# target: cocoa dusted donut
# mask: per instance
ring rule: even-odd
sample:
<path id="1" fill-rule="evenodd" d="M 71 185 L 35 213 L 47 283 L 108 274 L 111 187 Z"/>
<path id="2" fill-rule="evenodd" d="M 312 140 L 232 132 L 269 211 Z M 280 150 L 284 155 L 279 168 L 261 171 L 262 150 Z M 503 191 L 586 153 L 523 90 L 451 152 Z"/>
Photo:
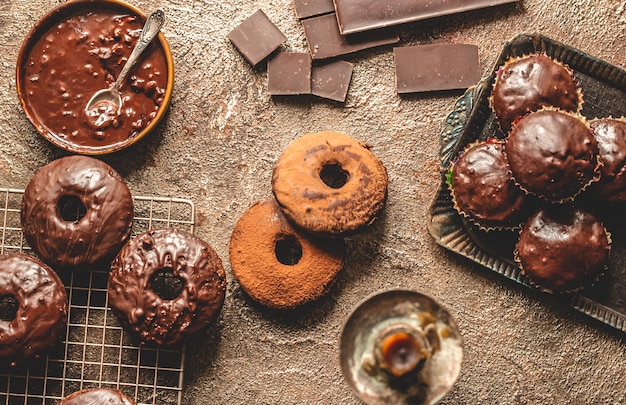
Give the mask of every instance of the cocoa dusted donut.
<path id="1" fill-rule="evenodd" d="M 73 393 L 62 399 L 59 405 L 136 405 L 136 402 L 117 389 L 103 388 L 88 388 Z"/>
<path id="2" fill-rule="evenodd" d="M 337 132 L 324 131 L 305 135 L 289 145 L 279 159 L 273 170 L 272 183 L 272 190 L 284 214 L 296 224 L 306 230 L 319 236 L 330 237 L 347 236 L 363 229 L 375 221 L 386 200 L 388 180 L 386 169 L 378 158 L 369 150 L 369 146 Z"/>
<path id="3" fill-rule="evenodd" d="M 113 257 L 129 237 L 134 213 L 133 200 L 130 191 L 118 173 L 106 163 L 91 157 L 77 155 L 60 158 L 41 168 L 34 176 L 26 187 L 21 204 L 21 218 L 22 230 L 28 243 L 42 260 L 53 267 L 66 267 L 90 264 L 102 259 Z"/>
<path id="4" fill-rule="evenodd" d="M 234 228 L 229 245 L 229 255 L 233 273 L 244 291 L 257 302 L 270 307 L 281 309 L 293 308 L 319 298 L 327 292 L 335 280 L 344 263 L 345 245 L 342 238 L 324 239 L 300 232 L 294 228 L 282 213 L 275 200 L 270 199 L 258 203 L 249 208 L 240 218 Z"/>
<path id="5" fill-rule="evenodd" d="M 218 315 L 224 302 L 226 285 L 225 274 L 221 260 L 215 252 L 208 244 L 197 237 L 185 231 L 173 229 L 156 229 L 145 232 L 130 240 L 120 251 L 112 263 L 108 284 L 109 304 L 122 324 L 136 332 L 144 342 L 154 342 L 160 345 L 173 345 L 207 327 Z"/>
<path id="6" fill-rule="evenodd" d="M 37 259 L 29 255 L 19 253 L 0 256 L 0 365 L 4 367 L 19 368 L 26 366 L 30 360 L 37 359 L 49 352 L 56 343 L 61 333 L 65 331 L 68 308 L 68 301 L 63 283 L 52 269 Z"/>

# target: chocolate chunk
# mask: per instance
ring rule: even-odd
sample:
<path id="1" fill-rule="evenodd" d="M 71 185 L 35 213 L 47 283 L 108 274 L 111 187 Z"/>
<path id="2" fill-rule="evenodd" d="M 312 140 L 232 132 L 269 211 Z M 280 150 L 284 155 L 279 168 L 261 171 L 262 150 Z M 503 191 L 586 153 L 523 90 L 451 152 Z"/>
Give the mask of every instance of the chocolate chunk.
<path id="1" fill-rule="evenodd" d="M 463 89 L 475 84 L 481 79 L 481 73 L 479 63 L 477 46 L 464 44 L 435 44 L 393 48 L 396 67 L 396 76 L 397 94 L 417 92 L 458 89 Z"/>
<path id="2" fill-rule="evenodd" d="M 286 95 L 311 94 L 311 57 L 308 53 L 288 52 L 280 52 L 268 61 L 268 93 L 271 95 Z"/>
<path id="3" fill-rule="evenodd" d="M 294 7 L 296 12 L 296 16 L 300 19 L 302 19 L 320 15 L 329 13 L 333 13 L 335 11 L 333 1 L 331 0 L 293 0 Z"/>
<path id="4" fill-rule="evenodd" d="M 396 32 L 388 30 L 381 30 L 361 34 L 346 36 L 341 35 L 337 22 L 335 13 L 307 19 L 301 22 L 303 26 L 309 49 L 313 59 L 324 59 L 351 53 L 366 49 L 398 42 L 399 38 Z"/>
<path id="5" fill-rule="evenodd" d="M 342 34 L 350 34 L 434 17 L 446 15 L 518 1 L 519 0 L 448 0 L 444 1 L 422 0 L 395 0 L 391 1 L 369 0 L 335 0 L 334 2 L 340 29 Z"/>
<path id="6" fill-rule="evenodd" d="M 324 98 L 341 102 L 345 101 L 349 85 L 351 80 L 353 68 L 353 64 L 346 61 L 341 60 L 313 67 L 312 72 L 311 86 L 312 94 Z"/>
<path id="7" fill-rule="evenodd" d="M 263 11 L 259 9 L 245 20 L 227 35 L 229 39 L 233 44 L 252 65 L 256 65 L 268 56 L 287 40 L 286 36 L 272 23 Z"/>

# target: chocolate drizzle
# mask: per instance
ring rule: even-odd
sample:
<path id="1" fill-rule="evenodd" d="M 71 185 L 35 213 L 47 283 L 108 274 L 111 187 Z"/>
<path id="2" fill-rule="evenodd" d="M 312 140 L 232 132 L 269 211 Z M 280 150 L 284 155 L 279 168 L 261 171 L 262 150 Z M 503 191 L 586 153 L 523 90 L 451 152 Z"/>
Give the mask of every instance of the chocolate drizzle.
<path id="1" fill-rule="evenodd" d="M 144 232 L 127 243 L 112 262 L 108 285 L 109 303 L 122 324 L 135 331 L 144 342 L 155 342 L 161 345 L 173 345 L 207 327 L 218 315 L 224 302 L 226 285 L 225 274 L 221 260 L 209 245 L 193 235 L 183 231 L 172 229 L 158 229 Z M 154 275 L 163 270 L 171 271 L 173 277 L 181 280 L 184 285 L 180 293 L 162 298 L 153 288 L 152 283 Z"/>
<path id="2" fill-rule="evenodd" d="M 104 162 L 90 157 L 76 155 L 58 159 L 41 168 L 30 181 L 24 193 L 21 208 L 21 219 L 23 233 L 29 244 L 44 261 L 52 266 L 66 267 L 93 263 L 98 260 L 113 257 L 129 237 L 133 216 L 133 200 L 128 188 L 117 172 Z M 68 197 L 78 199 L 86 210 L 81 218 L 66 220 L 58 204 Z"/>
<path id="3" fill-rule="evenodd" d="M 33 257 L 25 254 L 0 255 L 0 297 L 11 297 L 18 306 L 12 319 L 0 319 L 0 364 L 4 367 L 18 368 L 28 365 L 29 361 L 39 358 L 47 353 L 57 342 L 60 335 L 65 329 L 68 307 L 67 297 L 63 283 L 52 269 Z"/>

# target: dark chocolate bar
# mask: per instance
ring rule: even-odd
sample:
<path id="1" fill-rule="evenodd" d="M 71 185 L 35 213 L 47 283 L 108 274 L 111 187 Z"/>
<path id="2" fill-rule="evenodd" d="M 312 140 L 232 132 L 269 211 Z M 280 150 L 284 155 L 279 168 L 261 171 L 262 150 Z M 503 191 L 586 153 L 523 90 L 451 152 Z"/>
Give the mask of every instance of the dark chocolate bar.
<path id="1" fill-rule="evenodd" d="M 481 76 L 477 46 L 465 44 L 433 44 L 404 47 L 397 47 L 393 49 L 396 68 L 396 80 L 397 94 L 441 90 L 464 89 L 480 82 Z"/>
<path id="2" fill-rule="evenodd" d="M 356 33 L 429 18 L 446 15 L 519 1 L 517 0 L 384 0 L 334 0 L 340 31 L 343 35 Z"/>
<path id="3" fill-rule="evenodd" d="M 344 102 L 346 98 L 349 85 L 351 80 L 353 68 L 353 64 L 346 61 L 339 60 L 322 65 L 313 67 L 312 71 L 311 88 L 312 95 L 340 102 Z"/>
<path id="4" fill-rule="evenodd" d="M 296 12 L 297 19 L 303 19 L 324 14 L 331 13 L 335 13 L 334 4 L 332 0 L 293 0 L 294 7 Z"/>
<path id="5" fill-rule="evenodd" d="M 395 31 L 387 30 L 380 30 L 347 36 L 340 35 L 335 13 L 302 20 L 301 22 L 303 26 L 309 49 L 313 59 L 323 59 L 343 55 L 378 46 L 396 43 L 400 40 Z"/>
<path id="6" fill-rule="evenodd" d="M 308 53 L 288 52 L 279 52 L 268 61 L 268 93 L 271 95 L 288 95 L 311 94 L 311 57 Z"/>
<path id="7" fill-rule="evenodd" d="M 227 35 L 229 39 L 233 44 L 252 65 L 256 65 L 267 57 L 285 42 L 288 41 L 286 37 L 269 19 L 263 11 L 259 9 L 247 18 Z"/>

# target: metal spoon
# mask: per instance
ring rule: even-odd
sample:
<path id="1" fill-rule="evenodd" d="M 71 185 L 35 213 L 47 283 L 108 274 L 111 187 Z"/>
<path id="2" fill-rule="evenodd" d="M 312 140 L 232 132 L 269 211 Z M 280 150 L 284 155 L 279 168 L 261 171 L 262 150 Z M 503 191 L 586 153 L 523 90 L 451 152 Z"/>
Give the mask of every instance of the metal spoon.
<path id="1" fill-rule="evenodd" d="M 115 109 L 116 114 L 121 109 L 122 101 L 119 89 L 127 74 L 134 64 L 140 55 L 146 48 L 161 29 L 165 19 L 164 13 L 162 9 L 157 9 L 150 14 L 147 19 L 136 45 L 115 82 L 110 88 L 97 91 L 88 102 L 85 110 L 89 112 L 96 104 L 104 102 Z M 105 117 L 100 119 L 106 119 Z"/>

